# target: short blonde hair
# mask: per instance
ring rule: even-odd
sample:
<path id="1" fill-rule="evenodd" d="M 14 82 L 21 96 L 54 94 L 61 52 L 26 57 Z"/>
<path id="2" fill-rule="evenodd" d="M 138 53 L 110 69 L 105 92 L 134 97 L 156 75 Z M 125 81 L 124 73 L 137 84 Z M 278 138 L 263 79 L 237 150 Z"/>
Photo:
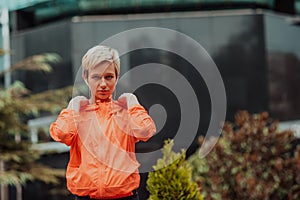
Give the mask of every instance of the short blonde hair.
<path id="1" fill-rule="evenodd" d="M 116 75 L 118 78 L 120 71 L 120 63 L 118 51 L 110 47 L 101 45 L 97 45 L 88 50 L 82 59 L 82 66 L 83 70 L 82 72 L 82 76 L 87 79 L 89 69 L 92 69 L 100 63 L 106 61 L 110 62 L 114 65 L 115 69 Z"/>

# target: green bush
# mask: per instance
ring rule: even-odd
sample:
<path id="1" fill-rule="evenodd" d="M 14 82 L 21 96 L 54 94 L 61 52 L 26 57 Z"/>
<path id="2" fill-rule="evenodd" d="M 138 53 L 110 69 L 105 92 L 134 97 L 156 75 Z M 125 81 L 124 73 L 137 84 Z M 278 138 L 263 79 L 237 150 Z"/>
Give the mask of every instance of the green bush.
<path id="1" fill-rule="evenodd" d="M 196 182 L 193 182 L 191 177 L 192 169 L 185 159 L 186 155 L 184 150 L 180 153 L 176 153 L 172 151 L 174 144 L 173 140 L 166 140 L 163 150 L 163 158 L 157 160 L 157 164 L 153 167 L 155 171 L 149 173 L 147 183 L 147 188 L 150 193 L 149 200 L 203 200 L 203 196 L 201 194 Z"/>
<path id="2" fill-rule="evenodd" d="M 208 155 L 204 158 L 200 159 L 197 152 L 188 159 L 194 168 L 193 173 L 193 177 L 198 183 L 203 190 L 203 194 L 207 200 L 213 199 L 232 200 L 232 199 L 247 200 L 273 200 L 300 199 L 300 148 L 296 145 L 297 141 L 292 131 L 288 130 L 280 131 L 278 128 L 278 122 L 269 118 L 269 114 L 265 112 L 251 115 L 245 111 L 239 111 L 235 117 L 235 123 L 225 123 L 222 136 L 216 145 Z M 203 145 L 203 136 L 199 140 Z"/>

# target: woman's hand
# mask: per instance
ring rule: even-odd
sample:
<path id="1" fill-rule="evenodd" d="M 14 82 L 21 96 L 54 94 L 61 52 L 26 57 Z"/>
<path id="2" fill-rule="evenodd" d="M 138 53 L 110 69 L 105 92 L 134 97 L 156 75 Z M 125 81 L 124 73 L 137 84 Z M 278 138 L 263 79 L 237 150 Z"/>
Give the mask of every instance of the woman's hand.
<path id="1" fill-rule="evenodd" d="M 85 106 L 89 104 L 89 100 L 86 97 L 82 96 L 77 96 L 73 98 L 72 98 L 69 103 L 67 109 L 71 109 L 77 111 L 75 112 L 79 112 L 80 108 L 81 107 Z"/>
<path id="2" fill-rule="evenodd" d="M 124 93 L 118 98 L 118 102 L 119 102 L 126 107 L 128 108 L 126 109 L 129 109 L 135 105 L 139 105 L 139 103 L 136 96 L 134 94 L 130 93 Z"/>

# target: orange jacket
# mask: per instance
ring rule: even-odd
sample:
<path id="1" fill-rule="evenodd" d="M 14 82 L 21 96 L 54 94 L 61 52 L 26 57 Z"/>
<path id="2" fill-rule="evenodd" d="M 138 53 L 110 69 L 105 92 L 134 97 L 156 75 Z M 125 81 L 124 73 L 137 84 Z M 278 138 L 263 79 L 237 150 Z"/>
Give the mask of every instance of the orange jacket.
<path id="1" fill-rule="evenodd" d="M 140 105 L 136 105 L 129 109 L 123 107 L 116 101 L 96 104 L 86 106 L 78 113 L 73 110 L 67 109 L 62 110 L 56 121 L 51 124 L 50 133 L 54 140 L 64 143 L 70 147 L 70 158 L 67 169 L 66 175 L 68 188 L 71 193 L 80 196 L 89 196 L 92 198 L 117 198 L 132 195 L 132 191 L 139 187 L 140 179 L 138 171 L 139 164 L 135 155 L 135 143 L 140 140 L 145 141 L 149 139 L 156 131 L 155 124 L 144 108 Z"/>

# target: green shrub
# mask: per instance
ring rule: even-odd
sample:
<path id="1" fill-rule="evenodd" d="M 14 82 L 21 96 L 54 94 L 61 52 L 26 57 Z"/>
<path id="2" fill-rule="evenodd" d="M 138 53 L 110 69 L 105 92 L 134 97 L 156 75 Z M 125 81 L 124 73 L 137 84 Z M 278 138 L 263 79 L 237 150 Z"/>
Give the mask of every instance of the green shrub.
<path id="1" fill-rule="evenodd" d="M 230 200 L 235 199 L 244 200 L 273 200 L 300 199 L 300 149 L 296 145 L 297 140 L 292 131 L 288 130 L 280 131 L 278 128 L 278 122 L 270 119 L 267 112 L 251 115 L 245 111 L 239 111 L 235 117 L 235 123 L 225 123 L 222 136 L 216 145 L 208 155 L 204 158 L 200 159 L 197 152 L 188 159 L 194 168 L 193 173 L 193 177 L 198 183 L 203 190 L 203 194 L 206 199 L 221 199 Z M 203 136 L 199 140 L 203 145 Z"/>
<path id="2" fill-rule="evenodd" d="M 176 153 L 172 151 L 174 144 L 173 140 L 166 140 L 163 150 L 163 158 L 158 159 L 156 166 L 153 167 L 155 171 L 149 173 L 147 183 L 147 188 L 150 193 L 149 200 L 203 200 L 203 196 L 201 194 L 196 182 L 193 182 L 191 176 L 192 170 L 190 166 L 185 159 L 185 155 L 186 155 L 184 150 L 180 153 Z"/>

